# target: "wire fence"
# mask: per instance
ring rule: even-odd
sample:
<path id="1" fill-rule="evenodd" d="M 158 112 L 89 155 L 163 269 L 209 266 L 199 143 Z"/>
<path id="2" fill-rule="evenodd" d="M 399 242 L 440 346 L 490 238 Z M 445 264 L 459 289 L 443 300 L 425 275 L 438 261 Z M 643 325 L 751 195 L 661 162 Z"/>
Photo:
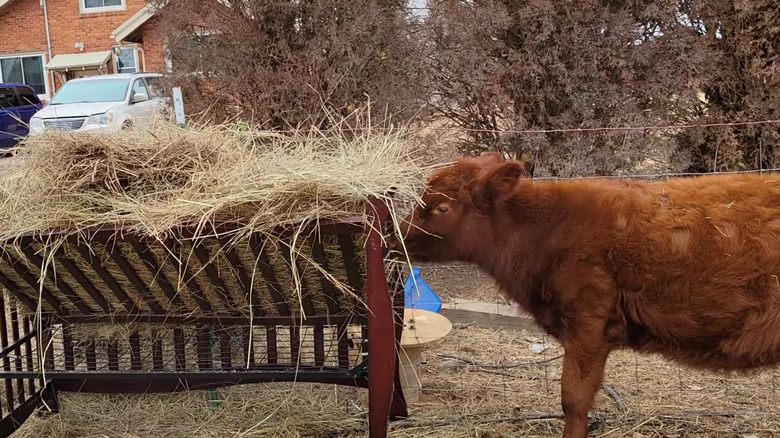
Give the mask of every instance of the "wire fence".
<path id="1" fill-rule="evenodd" d="M 407 424 L 417 422 L 446 430 L 454 424 L 472 432 L 481 431 L 488 423 L 497 436 L 560 436 L 563 425 L 560 393 L 563 349 L 556 341 L 531 324 L 531 328 L 521 328 L 518 321 L 530 322 L 529 317 L 516 310 L 515 317 L 506 316 L 513 311 L 499 296 L 490 279 L 467 265 L 426 268 L 421 274 L 444 299 L 443 313 L 451 318 L 454 327 L 446 337 L 431 344 L 424 350 L 419 375 L 419 399 L 412 404 L 422 412 Z M 778 400 L 777 373 L 771 369 L 747 375 L 720 373 L 690 369 L 654 355 L 623 350 L 613 352 L 608 362 L 604 380 L 591 415 L 592 436 L 730 436 L 743 437 L 774 436 L 780 432 L 780 417 L 774 409 Z"/>

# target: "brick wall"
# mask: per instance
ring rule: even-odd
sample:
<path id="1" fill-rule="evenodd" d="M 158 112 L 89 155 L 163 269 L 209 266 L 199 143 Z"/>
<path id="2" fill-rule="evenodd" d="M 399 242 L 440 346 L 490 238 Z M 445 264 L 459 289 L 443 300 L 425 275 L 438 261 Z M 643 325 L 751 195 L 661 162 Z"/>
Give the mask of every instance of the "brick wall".
<path id="1" fill-rule="evenodd" d="M 46 52 L 46 38 L 43 11 L 37 0 L 15 0 L 0 10 L 0 35 L 0 54 L 36 52 L 37 53 Z"/>
<path id="2" fill-rule="evenodd" d="M 79 7 L 79 0 L 47 0 L 49 14 L 50 32 L 52 36 L 52 49 L 54 54 L 79 53 L 79 49 L 74 47 L 74 43 L 79 41 L 84 43 L 84 52 L 90 52 L 108 50 L 114 41 L 110 37 L 111 32 L 139 10 L 146 4 L 145 0 L 125 0 L 126 10 L 114 12 L 81 13 Z M 13 0 L 25 2 L 31 1 L 37 4 L 39 0 Z"/>
<path id="3" fill-rule="evenodd" d="M 143 45 L 145 60 L 146 71 L 164 73 L 166 69 L 164 54 L 164 49 L 159 27 L 156 19 L 152 18 L 144 24 L 142 29 L 143 33 Z"/>
<path id="4" fill-rule="evenodd" d="M 84 43 L 83 52 L 108 51 L 115 42 L 110 36 L 111 32 L 138 11 L 146 4 L 146 0 L 125 0 L 126 10 L 113 12 L 81 13 L 78 0 L 47 0 L 47 5 L 52 48 L 53 55 L 82 52 L 74 46 L 76 42 Z M 48 62 L 43 9 L 40 4 L 40 0 L 13 0 L 0 11 L 0 27 L 2 34 L 0 41 L 0 56 L 15 53 L 41 53 L 45 55 L 44 63 Z M 165 66 L 164 61 L 162 43 L 159 38 L 159 32 L 152 19 L 144 25 L 144 57 L 147 71 L 164 71 Z M 55 90 L 51 83 L 51 76 L 47 74 L 50 92 Z M 139 68 L 143 67 L 141 55 L 139 52 Z M 109 72 L 113 72 L 113 67 L 109 61 Z"/>

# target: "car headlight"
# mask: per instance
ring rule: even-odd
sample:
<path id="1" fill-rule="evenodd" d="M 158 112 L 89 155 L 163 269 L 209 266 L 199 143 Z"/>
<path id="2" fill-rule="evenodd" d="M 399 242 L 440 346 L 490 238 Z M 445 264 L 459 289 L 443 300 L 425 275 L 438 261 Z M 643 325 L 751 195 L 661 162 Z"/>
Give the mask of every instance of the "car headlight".
<path id="1" fill-rule="evenodd" d="M 41 119 L 37 117 L 32 117 L 29 122 L 29 127 L 32 129 L 41 129 L 44 127 L 42 119 Z"/>
<path id="2" fill-rule="evenodd" d="M 113 113 L 106 113 L 104 114 L 100 114 L 91 116 L 87 119 L 86 124 L 89 125 L 101 125 L 101 126 L 109 124 L 113 121 Z"/>

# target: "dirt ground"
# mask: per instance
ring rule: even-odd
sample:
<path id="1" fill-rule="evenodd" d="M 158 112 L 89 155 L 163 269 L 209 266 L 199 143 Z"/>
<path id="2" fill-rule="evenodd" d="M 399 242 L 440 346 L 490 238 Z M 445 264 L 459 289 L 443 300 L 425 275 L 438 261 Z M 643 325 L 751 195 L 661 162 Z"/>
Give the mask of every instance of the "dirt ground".
<path id="1" fill-rule="evenodd" d="M 545 336 L 517 330 L 494 330 L 456 325 L 448 336 L 424 351 L 420 377 L 422 389 L 421 399 L 410 405 L 410 419 L 391 424 L 390 437 L 439 437 L 468 438 L 559 437 L 563 423 L 560 417 L 560 373 L 562 348 Z M 44 418 L 32 417 L 13 437 L 94 438 L 164 437 L 169 438 L 216 437 L 288 437 L 349 438 L 366 436 L 367 393 L 359 389 L 297 383 L 252 385 L 219 389 L 220 405 L 214 409 L 207 404 L 205 391 L 170 395 L 114 396 L 62 394 L 62 413 Z M 610 359 L 604 389 L 599 393 L 592 419 L 593 437 L 732 437 L 747 438 L 780 436 L 780 420 L 776 374 L 770 371 L 748 376 L 720 375 L 690 371 L 653 356 L 643 356 L 624 351 L 614 353 Z M 443 299 L 464 298 L 491 301 L 500 300 L 488 278 L 469 267 L 457 266 L 421 270 L 421 275 Z"/>

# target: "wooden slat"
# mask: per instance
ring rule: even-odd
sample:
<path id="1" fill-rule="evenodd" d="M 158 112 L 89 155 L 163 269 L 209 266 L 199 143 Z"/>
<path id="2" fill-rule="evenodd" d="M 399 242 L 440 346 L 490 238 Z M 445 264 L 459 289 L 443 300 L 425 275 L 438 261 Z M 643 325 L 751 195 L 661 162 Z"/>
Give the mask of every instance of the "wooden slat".
<path id="1" fill-rule="evenodd" d="M 337 314 L 341 310 L 336 289 L 330 280 L 329 280 L 320 272 L 317 273 L 320 280 L 320 284 L 324 295 L 329 314 Z M 322 242 L 315 236 L 310 239 L 313 260 L 326 272 L 330 272 L 330 268 L 327 259 Z"/>
<path id="2" fill-rule="evenodd" d="M 300 362 L 301 359 L 300 354 L 301 341 L 300 330 L 300 326 L 289 326 L 290 334 L 290 344 L 291 358 L 291 362 L 294 363 Z"/>
<path id="3" fill-rule="evenodd" d="M 277 331 L 275 326 L 266 326 L 267 352 L 267 363 L 272 364 L 278 363 Z"/>
<path id="4" fill-rule="evenodd" d="M 181 266 L 175 266 L 176 270 L 182 273 L 182 283 L 187 287 L 196 303 L 200 309 L 205 312 L 209 312 L 212 310 L 212 306 L 206 298 L 204 293 L 195 278 L 194 274 L 192 274 L 189 267 L 186 263 L 182 262 Z M 171 239 L 165 239 L 165 246 L 172 251 L 177 247 L 177 243 Z"/>
<path id="5" fill-rule="evenodd" d="M 111 275 L 102 265 L 102 263 L 95 257 L 93 257 L 86 245 L 82 245 L 75 243 L 75 248 L 83 260 L 88 263 L 97 276 L 103 281 L 119 302 L 120 302 L 127 312 L 131 314 L 138 313 L 138 309 L 132 300 Z"/>
<path id="6" fill-rule="evenodd" d="M 148 249 L 144 247 L 135 239 L 127 240 L 144 265 L 148 270 L 150 274 L 161 289 L 172 305 L 179 307 L 184 307 L 184 304 L 169 280 L 155 259 L 154 255 Z"/>
<path id="7" fill-rule="evenodd" d="M 357 256 L 353 240 L 353 236 L 349 234 L 340 234 L 338 237 L 339 242 L 347 275 L 347 280 L 352 289 L 359 293 L 363 291 L 364 287 L 364 281 L 359 268 L 360 262 Z"/>
<path id="8" fill-rule="evenodd" d="M 337 334 L 338 338 L 337 343 L 337 350 L 338 362 L 339 366 L 344 367 L 349 366 L 349 349 L 348 326 L 345 322 L 337 325 Z"/>
<path id="9" fill-rule="evenodd" d="M 144 313 L 132 315 L 118 313 L 111 314 L 75 315 L 55 316 L 57 321 L 73 323 L 140 323 L 163 324 L 204 324 L 225 326 L 234 325 L 282 325 L 299 324 L 302 322 L 297 317 L 287 316 L 258 316 L 251 319 L 247 316 L 202 316 L 196 315 L 186 316 L 178 315 L 172 316 Z M 350 321 L 366 321 L 365 315 L 339 315 L 335 316 L 314 316 L 302 321 L 303 325 L 312 325 Z"/>
<path id="10" fill-rule="evenodd" d="M 238 282 L 243 289 L 244 294 L 247 298 L 247 305 L 251 305 L 253 315 L 263 316 L 265 313 L 262 307 L 259 294 L 255 289 L 251 278 L 243 264 L 234 247 L 230 246 L 229 242 L 224 238 L 219 238 L 219 242 L 230 265 L 235 269 Z M 251 296 L 251 303 L 249 299 Z"/>
<path id="11" fill-rule="evenodd" d="M 243 327 L 242 330 L 243 334 L 242 339 L 242 349 L 244 353 L 244 362 L 242 366 L 248 365 L 250 367 L 255 364 L 256 361 L 254 355 L 254 343 L 250 336 L 251 327 Z"/>
<path id="12" fill-rule="evenodd" d="M 176 371 L 184 371 L 186 368 L 186 361 L 185 344 L 183 332 L 182 328 L 176 328 L 173 330 L 174 338 L 174 347 L 175 355 Z"/>
<path id="13" fill-rule="evenodd" d="M 219 334 L 220 342 L 220 353 L 221 365 L 223 370 L 230 370 L 232 367 L 232 358 L 230 340 L 230 334 L 226 329 L 222 329 Z"/>
<path id="14" fill-rule="evenodd" d="M 0 313 L 0 347 L 1 345 L 4 351 L 9 344 L 7 322 L 7 312 L 8 308 L 4 298 L 0 293 Z M 15 405 L 13 393 L 13 387 L 11 379 L 5 381 L 5 393 L 7 405 L 10 413 Z M 5 372 L 10 372 L 11 370 L 10 358 L 6 355 L 2 358 L 3 368 Z"/>
<path id="15" fill-rule="evenodd" d="M 20 340 L 19 320 L 17 311 L 15 306 L 9 306 L 10 308 L 11 329 L 13 342 Z M 17 402 L 20 404 L 24 402 L 26 398 L 24 387 L 24 379 L 20 377 L 17 381 Z M 14 363 L 15 371 L 23 371 L 21 344 L 14 351 L 15 356 Z M 10 381 L 6 383 L 10 385 Z"/>
<path id="16" fill-rule="evenodd" d="M 163 350 L 162 339 L 159 338 L 157 330 L 152 333 L 153 339 L 154 339 L 152 345 L 152 353 L 153 371 L 160 371 L 164 370 L 163 357 Z"/>
<path id="17" fill-rule="evenodd" d="M 282 293 L 280 284 L 274 272 L 269 259 L 266 253 L 267 249 L 263 247 L 263 243 L 258 235 L 254 234 L 250 236 L 250 241 L 249 245 L 257 261 L 261 274 L 265 281 L 269 292 L 276 308 L 279 314 L 285 316 L 290 315 L 290 311 Z"/>
<path id="18" fill-rule="evenodd" d="M 32 301 L 28 295 L 24 293 L 18 285 L 12 281 L 0 270 L 0 283 L 17 299 L 31 310 L 36 312 L 37 304 L 33 301 Z"/>
<path id="19" fill-rule="evenodd" d="M 63 340 L 63 344 L 65 368 L 68 371 L 75 371 L 75 361 L 73 347 L 73 340 L 71 332 L 71 325 L 67 324 L 62 325 Z"/>
<path id="20" fill-rule="evenodd" d="M 325 363 L 324 340 L 324 325 L 318 325 L 314 327 L 314 353 L 315 365 L 321 366 Z"/>
<path id="21" fill-rule="evenodd" d="M 2 250 L 1 252 L 5 261 L 9 264 L 20 277 L 24 281 L 35 291 L 40 291 L 41 296 L 60 314 L 71 314 L 53 295 L 44 285 L 39 285 L 36 277 L 30 273 L 27 269 L 6 251 Z"/>
<path id="22" fill-rule="evenodd" d="M 57 280 L 56 275 L 53 269 L 46 269 L 45 275 L 79 311 L 85 314 L 91 313 L 92 311 L 81 298 L 73 290 L 66 282 Z M 37 269 L 43 270 L 44 262 L 43 258 L 37 255 L 31 246 L 27 246 L 21 250 L 27 258 L 29 262 L 33 264 Z"/>
<path id="23" fill-rule="evenodd" d="M 32 338 L 28 338 L 28 340 L 25 344 L 26 348 L 26 352 L 25 357 L 27 370 L 33 370 L 34 364 Z M 24 336 L 27 337 L 31 332 L 31 325 L 29 317 L 23 317 L 23 326 Z M 31 394 L 36 393 L 35 380 L 36 379 L 32 378 L 28 380 L 28 392 Z"/>
<path id="24" fill-rule="evenodd" d="M 130 264 L 124 257 L 123 253 L 117 249 L 111 249 L 106 246 L 106 250 L 119 268 L 141 296 L 152 312 L 162 314 L 164 311 L 154 296 L 135 271 Z"/>
<path id="25" fill-rule="evenodd" d="M 119 371 L 119 366 L 118 347 L 116 342 L 110 342 L 108 346 L 108 366 L 109 370 L 114 371 Z"/>
<path id="26" fill-rule="evenodd" d="M 212 367 L 210 351 L 211 353 L 210 344 L 210 335 L 208 326 L 200 326 L 196 331 L 197 355 L 198 369 L 202 371 L 210 370 Z"/>
<path id="27" fill-rule="evenodd" d="M 86 349 L 86 357 L 87 369 L 90 371 L 94 371 L 97 369 L 96 350 L 95 341 L 87 342 Z"/>
<path id="28" fill-rule="evenodd" d="M 130 351 L 131 355 L 131 369 L 138 371 L 142 370 L 141 353 L 140 340 L 140 336 L 138 332 L 135 332 L 130 335 L 129 340 L 130 345 L 131 349 Z"/>
<path id="29" fill-rule="evenodd" d="M 211 255 L 206 250 L 201 242 L 195 242 L 192 244 L 194 253 L 202 266 L 205 273 L 220 300 L 227 311 L 232 314 L 238 313 L 235 308 L 236 306 L 232 301 L 224 282 L 223 282 L 211 261 Z"/>
<path id="30" fill-rule="evenodd" d="M 291 279 L 293 274 L 293 266 L 297 270 L 300 281 L 301 306 L 305 316 L 314 316 L 316 313 L 312 300 L 311 293 L 308 289 L 302 277 L 302 271 L 299 264 L 292 261 L 291 250 L 290 246 L 288 246 L 289 242 L 281 242 L 280 247 L 280 252 L 290 271 Z"/>
<path id="31" fill-rule="evenodd" d="M 77 265 L 77 264 L 63 255 L 61 251 L 57 251 L 54 256 L 55 258 L 86 292 L 93 301 L 105 312 L 110 312 L 111 310 L 108 302 L 102 294 L 86 276 Z"/>

